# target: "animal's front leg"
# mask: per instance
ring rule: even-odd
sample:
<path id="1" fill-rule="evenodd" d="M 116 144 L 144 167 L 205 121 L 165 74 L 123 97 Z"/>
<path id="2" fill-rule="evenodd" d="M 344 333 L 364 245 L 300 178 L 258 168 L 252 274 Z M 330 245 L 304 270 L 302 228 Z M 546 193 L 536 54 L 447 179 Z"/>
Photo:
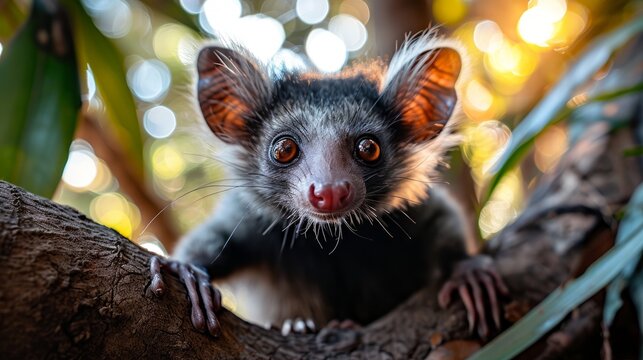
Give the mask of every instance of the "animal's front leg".
<path id="1" fill-rule="evenodd" d="M 451 302 L 453 292 L 457 291 L 466 308 L 467 312 L 470 332 L 477 325 L 478 334 L 483 338 L 488 337 L 489 333 L 487 307 L 490 308 L 494 326 L 498 331 L 501 325 L 500 314 L 500 304 L 497 295 L 508 296 L 509 292 L 507 287 L 498 273 L 491 258 L 485 255 L 479 255 L 459 262 L 455 267 L 453 273 L 441 288 L 438 297 L 440 306 L 446 308 Z"/>

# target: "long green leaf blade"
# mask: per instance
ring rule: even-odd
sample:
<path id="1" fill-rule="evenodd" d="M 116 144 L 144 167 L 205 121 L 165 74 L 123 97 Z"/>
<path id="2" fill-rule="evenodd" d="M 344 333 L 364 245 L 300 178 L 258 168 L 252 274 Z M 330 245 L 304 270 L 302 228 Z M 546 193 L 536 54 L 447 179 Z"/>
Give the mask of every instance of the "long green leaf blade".
<path id="1" fill-rule="evenodd" d="M 50 197 L 56 189 L 66 162 L 70 146 L 76 126 L 78 111 L 81 105 L 79 81 L 77 73 L 73 43 L 69 30 L 68 18 L 61 12 L 52 12 L 40 2 L 36 1 L 28 21 L 5 50 L 0 62 L 0 97 L 0 178 L 16 184 L 42 196 Z"/>
<path id="2" fill-rule="evenodd" d="M 197 24 L 196 17 L 187 13 L 186 11 L 182 9 L 178 2 L 179 1 L 173 1 L 143 0 L 141 1 L 152 9 L 178 22 L 196 32 L 201 32 Z"/>
<path id="3" fill-rule="evenodd" d="M 106 110 L 110 128 L 128 156 L 124 161 L 131 161 L 132 168 L 136 170 L 141 177 L 143 173 L 143 143 L 135 103 L 126 81 L 126 75 L 123 56 L 113 43 L 108 39 L 97 29 L 92 20 L 82 7 L 79 2 L 74 0 L 65 2 L 73 15 L 74 33 L 77 39 L 79 62 L 82 66 L 90 64 L 97 88 L 101 94 Z"/>
<path id="4" fill-rule="evenodd" d="M 609 101 L 622 96 L 643 91 L 643 83 L 637 83 L 635 85 L 617 89 L 600 94 L 590 99 L 586 102 L 575 108 L 565 107 L 559 112 L 539 131 L 532 134 L 528 138 L 524 138 L 521 143 L 516 145 L 504 164 L 495 176 L 491 178 L 487 192 L 487 199 L 489 199 L 494 190 L 502 179 L 505 173 L 512 169 L 519 161 L 525 153 L 529 151 L 536 138 L 550 126 L 557 124 L 568 118 L 586 106 L 597 103 Z"/>
<path id="5" fill-rule="evenodd" d="M 552 329 L 573 310 L 603 288 L 635 260 L 639 258 L 643 249 L 643 216 L 640 216 L 640 210 L 643 206 L 643 185 L 639 186 L 628 207 L 628 214 L 621 224 L 618 237 L 621 241 L 592 265 L 587 270 L 581 277 L 565 285 L 564 289 L 558 288 L 524 317 L 470 358 L 475 360 L 488 359 L 509 359 L 519 354 Z"/>
<path id="6" fill-rule="evenodd" d="M 495 174 L 488 191 L 490 195 L 499 181 L 526 151 L 524 150 L 544 128 L 551 124 L 559 113 L 564 109 L 565 105 L 579 86 L 583 84 L 607 62 L 613 52 L 624 44 L 635 35 L 643 30 L 643 18 L 639 17 L 625 24 L 614 31 L 596 39 L 567 73 L 548 94 L 527 116 L 514 130 L 507 146 L 492 169 Z"/>

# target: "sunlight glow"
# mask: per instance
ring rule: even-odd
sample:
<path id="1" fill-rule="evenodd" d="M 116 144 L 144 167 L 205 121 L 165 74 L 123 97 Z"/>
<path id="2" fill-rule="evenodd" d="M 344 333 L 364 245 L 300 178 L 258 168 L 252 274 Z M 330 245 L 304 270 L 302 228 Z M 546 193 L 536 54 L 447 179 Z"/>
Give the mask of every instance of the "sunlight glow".
<path id="1" fill-rule="evenodd" d="M 432 7 L 436 22 L 442 24 L 453 24 L 458 22 L 466 15 L 468 6 L 467 3 L 470 1 L 458 0 L 433 0 L 432 4 L 433 3 Z"/>
<path id="2" fill-rule="evenodd" d="M 84 149 L 79 149 L 77 150 L 72 150 L 69 154 L 69 156 L 63 172 L 62 178 L 65 183 L 74 188 L 81 189 L 88 187 L 95 179 L 98 171 L 95 156 L 91 151 Z"/>
<path id="3" fill-rule="evenodd" d="M 136 243 L 145 249 L 153 253 L 164 257 L 168 257 L 168 253 L 163 245 L 155 236 L 146 234 L 136 239 Z"/>
<path id="4" fill-rule="evenodd" d="M 112 228 L 127 238 L 131 238 L 133 230 L 140 224 L 140 214 L 137 208 L 132 204 L 122 195 L 114 192 L 99 195 L 90 202 L 90 214 L 93 219 L 104 225 Z"/>
<path id="5" fill-rule="evenodd" d="M 215 35 L 228 31 L 235 21 L 241 17 L 242 13 L 242 6 L 239 0 L 208 0 L 203 4 L 199 18 L 199 22 L 203 29 L 212 34 Z"/>
<path id="6" fill-rule="evenodd" d="M 317 68 L 323 72 L 335 72 L 341 69 L 345 63 L 347 58 L 346 47 L 343 41 L 336 35 L 329 31 L 322 29 L 315 29 L 310 32 L 306 41 L 306 51 L 310 59 Z"/>
<path id="7" fill-rule="evenodd" d="M 494 22 L 490 20 L 484 20 L 475 25 L 473 36 L 473 40 L 476 47 L 481 51 L 489 53 L 497 50 L 502 45 L 504 36 L 499 26 Z"/>
<path id="8" fill-rule="evenodd" d="M 154 149 L 152 155 L 152 165 L 155 176 L 156 175 L 162 179 L 171 179 L 182 174 L 186 166 L 185 161 L 175 146 L 170 143 L 163 144 Z"/>
<path id="9" fill-rule="evenodd" d="M 474 79 L 467 84 L 465 92 L 465 96 L 466 100 L 475 110 L 480 111 L 487 111 L 491 106 L 493 101 L 493 97 L 489 90 L 481 84 L 481 83 Z"/>
<path id="10" fill-rule="evenodd" d="M 269 61 L 277 52 L 281 47 L 285 39 L 286 35 L 282 24 L 275 19 L 262 14 L 257 14 L 243 17 L 234 23 L 233 29 L 227 34 L 224 37 L 242 45 L 252 53 L 259 60 L 265 63 Z"/>
<path id="11" fill-rule="evenodd" d="M 523 13 L 518 21 L 517 28 L 519 35 L 527 42 L 542 47 L 549 47 L 548 42 L 555 36 L 557 29 L 557 23 L 564 17 L 567 10 L 567 4 L 565 0 L 539 0 L 529 4 L 530 8 Z"/>

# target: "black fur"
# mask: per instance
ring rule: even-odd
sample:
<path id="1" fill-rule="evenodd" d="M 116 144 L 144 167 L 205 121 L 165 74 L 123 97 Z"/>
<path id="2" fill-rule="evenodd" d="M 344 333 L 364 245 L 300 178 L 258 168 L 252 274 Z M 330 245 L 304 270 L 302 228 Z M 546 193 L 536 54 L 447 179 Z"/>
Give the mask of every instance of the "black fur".
<path id="1" fill-rule="evenodd" d="M 257 299 L 261 306 L 272 308 L 265 317 L 250 320 L 279 324 L 286 319 L 296 317 L 311 318 L 321 324 L 333 319 L 352 319 L 364 324 L 375 320 L 423 286 L 436 286 L 457 261 L 466 257 L 463 228 L 450 200 L 438 189 L 428 197 L 402 199 L 404 187 L 416 186 L 426 193 L 428 185 L 418 148 L 408 144 L 413 131 L 400 122 L 401 110 L 393 96 L 383 96 L 380 83 L 364 75 L 333 78 L 312 77 L 305 74 L 290 74 L 272 82 L 266 100 L 244 115 L 244 122 L 251 141 L 244 140 L 236 159 L 232 159 L 234 177 L 239 179 L 239 187 L 225 198 L 214 216 L 182 241 L 175 254 L 178 259 L 205 267 L 214 279 L 225 279 L 245 269 L 255 269 L 274 290 L 276 299 Z M 324 176 L 354 179 L 360 195 L 350 213 L 327 220 L 314 216 L 307 207 L 306 195 L 309 184 Z M 289 165 L 279 164 L 269 157 L 273 141 L 283 136 L 292 137 L 299 146 L 300 156 Z M 355 145 L 365 134 L 376 139 L 381 148 L 381 158 L 375 163 L 364 163 L 355 154 Z M 437 158 L 443 154 L 428 154 Z"/>

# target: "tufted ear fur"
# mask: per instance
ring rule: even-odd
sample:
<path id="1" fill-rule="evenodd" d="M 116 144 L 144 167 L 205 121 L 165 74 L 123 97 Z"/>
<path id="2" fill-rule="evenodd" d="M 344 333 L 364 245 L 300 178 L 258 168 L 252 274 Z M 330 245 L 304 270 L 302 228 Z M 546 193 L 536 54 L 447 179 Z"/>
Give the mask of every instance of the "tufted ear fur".
<path id="1" fill-rule="evenodd" d="M 383 97 L 389 101 L 400 113 L 401 121 L 408 129 L 413 142 L 421 142 L 429 140 L 439 135 L 449 120 L 454 110 L 457 100 L 455 87 L 462 65 L 461 57 L 455 49 L 448 47 L 431 48 L 430 40 L 420 36 L 416 41 L 406 45 L 396 53 L 391 62 L 385 80 L 383 91 Z"/>
<path id="2" fill-rule="evenodd" d="M 197 87 L 199 104 L 203 115 L 208 125 L 215 135 L 225 142 L 233 144 L 242 143 L 249 140 L 253 132 L 253 113 L 269 98 L 271 91 L 270 83 L 267 76 L 263 70 L 251 56 L 231 49 L 220 47 L 206 47 L 200 51 L 197 64 L 198 76 L 198 83 Z"/>

